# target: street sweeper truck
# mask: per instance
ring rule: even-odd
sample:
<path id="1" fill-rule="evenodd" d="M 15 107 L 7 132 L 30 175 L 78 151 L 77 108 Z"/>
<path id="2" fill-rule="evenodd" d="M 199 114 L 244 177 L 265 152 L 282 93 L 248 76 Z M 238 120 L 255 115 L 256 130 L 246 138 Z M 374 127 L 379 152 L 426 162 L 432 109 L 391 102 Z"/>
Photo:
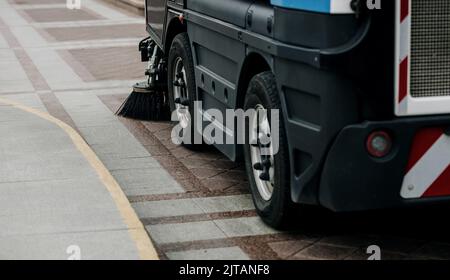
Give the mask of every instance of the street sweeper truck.
<path id="1" fill-rule="evenodd" d="M 406 207 L 450 202 L 450 0 L 177 0 L 146 0 L 147 31 L 151 36 L 140 43 L 142 59 L 149 62 L 148 81 L 137 85 L 122 109 L 122 115 L 140 118 L 167 116 L 169 107 L 183 127 L 189 127 L 195 135 L 202 133 L 202 128 L 211 125 L 228 137 L 237 138 L 236 130 L 240 121 L 231 124 L 206 112 L 211 110 L 225 114 L 231 110 L 256 110 L 258 117 L 246 117 L 245 129 L 254 141 L 213 144 L 231 160 L 244 160 L 254 202 L 258 213 L 267 224 L 276 227 L 287 225 L 307 206 L 318 206 L 340 212 Z M 202 116 L 201 127 L 188 125 L 196 114 Z M 273 117 L 267 111 L 278 111 L 278 122 L 272 122 Z M 277 150 L 271 148 L 276 139 L 278 144 Z M 202 146 L 189 143 L 190 148 Z"/>

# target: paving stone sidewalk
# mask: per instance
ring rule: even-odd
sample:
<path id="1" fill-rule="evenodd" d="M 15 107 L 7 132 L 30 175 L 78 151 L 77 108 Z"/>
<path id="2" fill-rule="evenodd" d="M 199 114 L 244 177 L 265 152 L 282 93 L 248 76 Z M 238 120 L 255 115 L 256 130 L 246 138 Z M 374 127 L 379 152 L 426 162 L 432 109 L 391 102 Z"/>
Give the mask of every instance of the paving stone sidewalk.
<path id="1" fill-rule="evenodd" d="M 278 232 L 264 225 L 257 216 L 249 194 L 248 184 L 242 164 L 231 162 L 213 148 L 196 153 L 171 143 L 170 134 L 173 124 L 169 122 L 139 122 L 115 117 L 114 113 L 130 92 L 130 85 L 144 78 L 145 63 L 140 63 L 136 45 L 146 35 L 144 17 L 113 6 L 108 2 L 93 0 L 82 0 L 82 10 L 65 10 L 65 0 L 0 0 L 0 95 L 45 111 L 69 124 L 80 133 L 120 184 L 155 244 L 160 258 L 165 259 L 368 259 L 367 246 L 380 245 L 383 259 L 450 259 L 450 232 L 429 217 L 438 217 L 449 210 L 408 211 L 404 212 L 393 211 L 312 218 L 313 222 L 293 221 L 296 226 L 291 232 Z"/>
<path id="2" fill-rule="evenodd" d="M 44 259 L 61 260 L 73 258 L 78 259 L 141 259 L 137 248 L 138 244 L 130 234 L 130 229 L 124 221 L 115 201 L 97 172 L 76 146 L 69 134 L 56 124 L 34 114 L 5 103 L 0 98 L 0 156 L 1 160 L 0 169 L 0 259 Z"/>

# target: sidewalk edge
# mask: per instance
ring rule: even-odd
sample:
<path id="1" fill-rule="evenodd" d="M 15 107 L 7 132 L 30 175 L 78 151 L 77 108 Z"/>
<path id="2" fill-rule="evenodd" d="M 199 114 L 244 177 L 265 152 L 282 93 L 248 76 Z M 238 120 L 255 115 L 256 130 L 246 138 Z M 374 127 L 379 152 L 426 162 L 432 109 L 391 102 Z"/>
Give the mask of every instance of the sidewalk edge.
<path id="1" fill-rule="evenodd" d="M 100 179 L 112 197 L 126 225 L 127 225 L 130 236 L 135 243 L 139 255 L 142 260 L 159 260 L 158 255 L 153 244 L 144 227 L 121 188 L 109 171 L 100 160 L 95 153 L 78 133 L 69 125 L 45 112 L 29 107 L 17 102 L 1 97 L 0 98 L 0 103 L 12 106 L 23 111 L 33 114 L 43 119 L 53 123 L 60 127 L 71 139 L 73 143 L 97 173 Z"/>

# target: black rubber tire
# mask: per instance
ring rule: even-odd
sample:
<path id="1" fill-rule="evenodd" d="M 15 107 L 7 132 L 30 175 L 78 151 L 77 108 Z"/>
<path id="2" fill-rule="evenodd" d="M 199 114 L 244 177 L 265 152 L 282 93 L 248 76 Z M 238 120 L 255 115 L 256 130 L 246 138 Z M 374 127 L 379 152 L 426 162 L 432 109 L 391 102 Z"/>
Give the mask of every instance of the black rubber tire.
<path id="1" fill-rule="evenodd" d="M 279 146 L 279 151 L 274 157 L 275 170 L 274 171 L 274 188 L 272 198 L 268 201 L 264 200 L 261 196 L 257 188 L 253 172 L 253 168 L 250 153 L 250 147 L 247 134 L 247 140 L 244 146 L 244 156 L 246 169 L 256 210 L 265 223 L 272 227 L 279 229 L 285 229 L 291 227 L 289 223 L 298 211 L 297 206 L 292 202 L 290 188 L 290 170 L 287 143 L 284 126 L 282 118 L 281 106 L 275 77 L 271 71 L 258 74 L 250 82 L 246 95 L 244 105 L 244 110 L 254 109 L 257 104 L 263 105 L 267 110 L 276 109 L 280 109 Z M 246 130 L 248 135 L 248 122 L 246 122 L 247 127 Z"/>
<path id="2" fill-rule="evenodd" d="M 194 115 L 194 103 L 197 99 L 196 94 L 196 82 L 195 77 L 194 64 L 189 38 L 187 33 L 181 33 L 174 37 L 169 53 L 168 58 L 168 91 L 169 101 L 171 112 L 175 111 L 175 106 L 173 88 L 172 86 L 175 79 L 173 71 L 174 64 L 177 58 L 181 58 L 186 71 L 187 83 L 188 84 L 187 93 L 189 101 L 189 111 L 192 118 Z M 190 149 L 197 150 L 201 149 L 203 145 L 203 140 L 200 135 L 199 139 L 202 139 L 202 144 L 193 144 L 193 139 L 191 144 L 182 143 L 184 146 Z M 190 125 L 192 138 L 194 134 L 198 134 L 197 130 L 196 130 L 194 125 Z"/>

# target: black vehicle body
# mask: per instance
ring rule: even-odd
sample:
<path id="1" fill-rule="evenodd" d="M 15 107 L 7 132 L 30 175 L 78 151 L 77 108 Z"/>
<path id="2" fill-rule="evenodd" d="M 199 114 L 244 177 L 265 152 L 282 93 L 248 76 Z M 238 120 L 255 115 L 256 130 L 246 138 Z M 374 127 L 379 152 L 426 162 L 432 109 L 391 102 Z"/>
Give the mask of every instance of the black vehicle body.
<path id="1" fill-rule="evenodd" d="M 352 211 L 405 206 L 446 201 L 448 197 L 405 199 L 399 196 L 415 135 L 422 127 L 436 126 L 450 127 L 450 115 L 446 114 L 398 117 L 394 112 L 396 43 L 396 1 L 382 1 L 382 10 L 369 10 L 361 5 L 367 1 L 352 1 L 356 12 L 349 14 L 331 14 L 273 6 L 270 1 L 244 0 L 147 0 L 147 30 L 163 51 L 167 53 L 175 34 L 187 31 L 193 52 L 198 99 L 203 101 L 204 108 L 215 108 L 221 110 L 240 108 L 250 79 L 257 73 L 269 70 L 275 75 L 280 96 L 290 158 L 292 200 L 298 203 L 323 206 L 334 211 Z M 392 150 L 387 157 L 377 158 L 368 154 L 365 144 L 369 133 L 381 129 L 389 131 L 393 139 Z M 239 160 L 243 154 L 240 145 L 220 145 L 216 147 L 232 160 Z"/>

